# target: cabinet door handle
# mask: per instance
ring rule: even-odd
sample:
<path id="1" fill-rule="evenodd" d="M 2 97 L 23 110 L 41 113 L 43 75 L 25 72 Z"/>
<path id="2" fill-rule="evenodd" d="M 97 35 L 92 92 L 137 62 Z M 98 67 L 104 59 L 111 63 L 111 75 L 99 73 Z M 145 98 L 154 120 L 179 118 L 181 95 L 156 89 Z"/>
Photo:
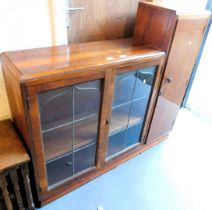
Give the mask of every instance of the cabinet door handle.
<path id="1" fill-rule="evenodd" d="M 171 77 L 167 77 L 163 82 L 163 83 L 159 92 L 159 95 L 162 95 L 164 91 L 163 91 L 167 83 L 171 83 L 173 80 L 174 79 L 170 76 Z"/>
<path id="2" fill-rule="evenodd" d="M 66 166 L 72 166 L 72 162 L 68 161 L 67 163 L 66 161 Z"/>

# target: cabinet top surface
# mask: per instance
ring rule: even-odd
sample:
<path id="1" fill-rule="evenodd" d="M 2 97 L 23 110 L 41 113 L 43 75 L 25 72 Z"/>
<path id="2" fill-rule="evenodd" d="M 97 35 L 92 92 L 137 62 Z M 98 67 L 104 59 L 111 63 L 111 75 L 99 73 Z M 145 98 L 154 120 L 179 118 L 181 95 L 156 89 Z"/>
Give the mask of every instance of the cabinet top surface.
<path id="1" fill-rule="evenodd" d="M 33 49 L 16 51 L 6 52 L 2 54 L 2 60 L 11 63 L 17 73 L 24 79 L 35 77 L 39 77 L 70 72 L 77 70 L 84 69 L 88 69 L 96 67 L 103 67 L 115 65 L 124 63 L 133 60 L 137 60 L 162 57 L 164 56 L 164 53 L 152 47 L 145 45 L 140 44 L 130 38 L 130 39 L 109 40 L 85 43 L 80 43 L 61 46 L 44 48 Z"/>
<path id="2" fill-rule="evenodd" d="M 29 157 L 22 144 L 10 120 L 3 120 L 5 121 L 0 121 L 0 172 L 2 172 L 7 169 L 20 165 L 29 161 Z"/>

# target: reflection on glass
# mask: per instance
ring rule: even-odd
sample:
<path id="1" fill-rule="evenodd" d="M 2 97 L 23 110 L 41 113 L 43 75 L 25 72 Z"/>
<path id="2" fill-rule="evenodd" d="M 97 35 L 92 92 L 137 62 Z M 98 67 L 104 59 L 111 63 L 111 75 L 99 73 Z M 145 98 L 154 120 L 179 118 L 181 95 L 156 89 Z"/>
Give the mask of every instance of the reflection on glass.
<path id="1" fill-rule="evenodd" d="M 47 170 L 47 174 L 48 182 L 49 186 L 51 186 L 68 178 L 72 176 L 73 176 L 73 155 L 71 154 L 67 154 L 69 155 L 65 155 L 60 158 L 53 160 L 55 161 L 47 162 L 46 166 Z"/>
<path id="2" fill-rule="evenodd" d="M 100 93 L 101 95 L 100 89 L 100 85 L 101 85 L 100 81 L 96 80 L 98 81 L 93 81 L 81 84 L 74 86 L 74 119 L 77 120 L 93 115 L 98 115 L 99 110 L 100 98 Z"/>
<path id="3" fill-rule="evenodd" d="M 95 166 L 96 152 L 96 144 L 98 136 L 98 129 L 99 113 L 101 94 L 101 80 L 97 80 L 80 84 L 57 89 L 48 91 L 38 94 L 38 102 L 39 106 L 43 145 L 45 154 L 47 171 L 48 182 L 49 186 L 57 184 L 84 171 L 88 170 Z"/>
<path id="4" fill-rule="evenodd" d="M 136 80 L 136 73 L 134 72 L 129 72 L 131 73 L 126 73 L 118 75 L 116 79 L 114 95 L 113 104 L 113 106 L 116 106 L 131 101 L 131 97 L 133 93 L 134 89 L 134 85 Z"/>
<path id="5" fill-rule="evenodd" d="M 65 88 L 61 88 L 54 90 L 52 90 L 39 94 L 38 98 L 40 114 L 41 124 L 42 130 L 47 130 L 62 124 L 68 123 L 73 121 L 73 114 L 70 110 L 74 109 L 73 108 L 72 100 L 73 94 L 72 87 L 63 87 Z"/>
<path id="6" fill-rule="evenodd" d="M 107 157 L 109 157 L 123 150 L 125 145 L 125 138 L 127 131 L 126 133 L 126 129 L 123 130 L 109 136 L 109 143 L 107 153 Z"/>
<path id="7" fill-rule="evenodd" d="M 118 129 L 122 129 L 127 127 L 128 121 L 128 116 L 130 113 L 130 104 L 128 103 L 129 104 L 125 104 L 121 106 L 114 107 L 112 110 L 112 115 L 113 117 L 111 118 L 110 127 L 110 132 L 116 131 Z"/>
<path id="8" fill-rule="evenodd" d="M 95 166 L 95 158 L 96 148 L 96 144 L 92 144 L 86 147 L 81 149 L 74 152 L 74 159 L 75 163 L 74 168 L 74 173 L 76 174 L 94 166 Z"/>
<path id="9" fill-rule="evenodd" d="M 142 69 L 128 73 L 121 74 L 116 77 L 114 96 L 113 100 L 112 115 L 110 125 L 110 134 L 108 143 L 107 158 L 110 158 L 116 155 L 130 147 L 139 143 L 142 131 L 143 123 L 145 117 L 148 104 L 151 92 L 152 87 L 154 83 L 156 72 L 156 66 L 151 67 Z"/>

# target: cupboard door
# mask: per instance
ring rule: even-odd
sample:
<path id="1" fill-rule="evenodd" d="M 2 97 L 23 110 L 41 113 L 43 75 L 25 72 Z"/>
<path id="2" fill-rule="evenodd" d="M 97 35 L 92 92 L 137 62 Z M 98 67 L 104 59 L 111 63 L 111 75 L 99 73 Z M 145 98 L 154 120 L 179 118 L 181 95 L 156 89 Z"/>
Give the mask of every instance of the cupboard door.
<path id="1" fill-rule="evenodd" d="M 137 145 L 140 142 L 143 126 L 148 104 L 150 99 L 152 88 L 154 84 L 157 71 L 156 70 L 156 66 L 152 66 L 142 69 L 136 70 L 131 72 L 120 74 L 116 76 L 114 95 L 113 100 L 112 111 L 112 115 L 110 120 L 109 135 L 108 145 L 107 152 L 107 158 L 109 159 L 128 149 L 133 146 Z"/>
<path id="2" fill-rule="evenodd" d="M 47 176 L 48 180 L 48 186 L 52 187 L 67 180 L 95 167 L 96 157 L 96 148 L 98 136 L 99 118 L 99 114 L 101 98 L 101 80 L 97 80 L 60 88 L 38 93 L 38 102 L 40 114 L 41 133 L 45 155 Z"/>
<path id="3" fill-rule="evenodd" d="M 180 19 L 178 22 L 173 42 L 171 48 L 166 67 L 162 85 L 161 90 L 161 94 L 158 98 L 154 114 L 149 133 L 147 140 L 147 143 L 151 143 L 164 137 L 171 131 L 179 110 L 181 105 L 194 64 L 198 53 L 207 19 Z"/>

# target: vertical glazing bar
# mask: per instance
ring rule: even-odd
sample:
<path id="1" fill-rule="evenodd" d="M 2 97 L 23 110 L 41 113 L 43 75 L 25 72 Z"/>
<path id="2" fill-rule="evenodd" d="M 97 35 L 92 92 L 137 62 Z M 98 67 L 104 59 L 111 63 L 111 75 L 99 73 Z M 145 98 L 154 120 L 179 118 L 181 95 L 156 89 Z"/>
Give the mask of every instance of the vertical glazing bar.
<path id="1" fill-rule="evenodd" d="M 130 108 L 128 116 L 128 121 L 127 125 L 125 138 L 124 141 L 124 150 L 126 146 L 126 142 L 128 131 L 128 130 L 130 119 L 132 106 L 133 102 L 132 104 L 133 99 L 136 86 L 137 80 L 138 71 L 136 71 L 136 76 L 135 83 L 133 89 L 133 91 L 131 99 Z"/>
<path id="2" fill-rule="evenodd" d="M 75 122 L 75 112 L 74 114 L 75 109 L 75 105 L 74 101 L 75 103 L 74 99 L 75 95 L 74 94 L 74 90 L 75 86 L 73 84 L 72 89 L 72 100 L 73 98 L 72 103 L 72 115 L 73 113 L 72 117 L 73 115 L 72 131 L 72 166 L 73 172 L 72 172 L 74 176 L 74 173 L 75 163 L 74 158 L 74 154 L 75 138 L 74 124 Z"/>

